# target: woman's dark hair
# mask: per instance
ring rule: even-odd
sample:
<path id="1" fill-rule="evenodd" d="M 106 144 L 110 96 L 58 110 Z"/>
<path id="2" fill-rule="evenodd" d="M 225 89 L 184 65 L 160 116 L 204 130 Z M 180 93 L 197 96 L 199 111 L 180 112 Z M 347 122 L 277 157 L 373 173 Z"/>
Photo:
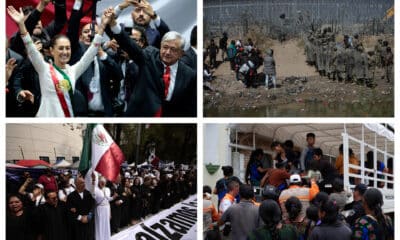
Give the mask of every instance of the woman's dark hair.
<path id="1" fill-rule="evenodd" d="M 197 25 L 196 25 L 192 28 L 190 38 L 190 45 L 192 46 L 196 46 L 197 44 Z"/>
<path id="2" fill-rule="evenodd" d="M 220 234 L 218 230 L 210 230 L 206 232 L 205 240 L 220 240 L 222 239 Z"/>
<path id="3" fill-rule="evenodd" d="M 347 149 L 349 150 L 349 157 L 350 157 L 354 156 L 354 153 L 352 149 L 351 148 Z"/>
<path id="4" fill-rule="evenodd" d="M 319 219 L 318 211 L 318 207 L 314 205 L 310 205 L 306 210 L 306 217 L 311 220 L 315 222 L 317 222 Z"/>
<path id="5" fill-rule="evenodd" d="M 339 147 L 339 151 L 342 155 L 343 153 L 343 145 L 342 143 Z"/>
<path id="6" fill-rule="evenodd" d="M 6 208 L 8 212 L 9 210 L 9 209 L 8 205 L 11 198 L 15 197 L 19 199 L 22 203 L 23 205 L 21 206 L 24 206 L 25 203 L 24 203 L 22 195 L 18 193 L 14 193 L 7 195 L 7 202 L 6 200 L 7 208 Z"/>
<path id="7" fill-rule="evenodd" d="M 380 225 L 384 228 L 382 229 L 387 229 L 387 223 L 384 216 L 382 211 L 383 199 L 382 193 L 377 189 L 375 188 L 368 188 L 365 192 L 363 196 L 364 201 L 367 206 L 374 214 L 377 220 L 379 225 Z"/>
<path id="8" fill-rule="evenodd" d="M 251 164 L 252 164 L 257 160 L 257 156 L 265 154 L 264 153 L 262 149 L 257 149 L 253 151 L 252 150 L 248 164 L 247 163 L 245 178 L 247 179 L 250 174 L 251 168 Z"/>
<path id="9" fill-rule="evenodd" d="M 315 148 L 313 152 L 315 156 L 316 155 L 319 156 L 323 156 L 323 152 L 321 148 Z"/>
<path id="10" fill-rule="evenodd" d="M 253 199 L 254 197 L 254 192 L 252 186 L 246 184 L 242 184 L 241 186 L 240 184 L 239 190 L 239 194 L 241 198 L 246 199 Z"/>
<path id="11" fill-rule="evenodd" d="M 7 202 L 5 203 L 9 204 L 8 203 L 12 197 L 16 197 L 17 198 L 22 202 L 23 200 L 22 195 L 18 193 L 12 193 L 8 195 L 7 196 Z"/>
<path id="12" fill-rule="evenodd" d="M 265 223 L 265 227 L 270 231 L 271 239 L 274 240 L 279 240 L 280 238 L 279 233 L 276 227 L 279 222 L 280 222 L 282 218 L 282 214 L 278 204 L 274 201 L 269 199 L 268 200 L 264 200 L 261 204 L 259 208 L 259 214 L 261 218 L 264 222 Z"/>
<path id="13" fill-rule="evenodd" d="M 336 192 L 341 192 L 345 189 L 342 188 L 344 187 L 343 180 L 340 178 L 335 178 L 332 184 L 333 191 Z"/>
<path id="14" fill-rule="evenodd" d="M 211 194 L 212 191 L 210 186 L 206 185 L 204 186 L 203 187 L 203 194 L 207 193 Z"/>
<path id="15" fill-rule="evenodd" d="M 365 164 L 365 167 L 371 169 L 373 169 L 374 165 L 373 167 L 374 154 L 373 151 L 368 151 L 366 156 L 367 160 Z"/>
<path id="16" fill-rule="evenodd" d="M 274 149 L 277 145 L 278 146 L 284 147 L 283 146 L 280 142 L 276 141 L 272 142 L 270 147 L 272 148 L 270 149 Z"/>
<path id="17" fill-rule="evenodd" d="M 69 40 L 69 39 L 66 35 L 62 34 L 58 34 L 54 36 L 50 41 L 50 47 L 52 47 L 53 48 L 59 39 L 64 38 Z"/>
<path id="18" fill-rule="evenodd" d="M 137 31 L 140 32 L 141 35 L 140 40 L 143 44 L 143 48 L 144 47 L 148 46 L 148 43 L 146 35 L 146 31 L 144 27 L 136 25 L 134 25 L 132 29 Z"/>
<path id="19" fill-rule="evenodd" d="M 334 200 L 327 200 L 329 201 L 322 202 L 319 209 L 320 211 L 325 213 L 325 215 L 321 220 L 322 223 L 325 224 L 332 224 L 336 222 L 338 218 L 338 216 L 339 206 L 338 206 L 336 201 Z"/>
<path id="20" fill-rule="evenodd" d="M 284 142 L 284 146 L 289 149 L 293 149 L 294 145 L 293 141 L 291 140 L 287 140 Z"/>
<path id="21" fill-rule="evenodd" d="M 329 197 L 329 195 L 325 192 L 319 192 L 314 198 L 312 201 L 312 204 L 316 205 L 314 206 L 318 206 L 322 203 L 328 201 Z"/>
<path id="22" fill-rule="evenodd" d="M 287 212 L 289 216 L 289 220 L 292 221 L 294 221 L 299 215 L 302 209 L 302 204 L 300 200 L 297 197 L 293 196 L 292 195 L 285 203 L 285 207 Z"/>

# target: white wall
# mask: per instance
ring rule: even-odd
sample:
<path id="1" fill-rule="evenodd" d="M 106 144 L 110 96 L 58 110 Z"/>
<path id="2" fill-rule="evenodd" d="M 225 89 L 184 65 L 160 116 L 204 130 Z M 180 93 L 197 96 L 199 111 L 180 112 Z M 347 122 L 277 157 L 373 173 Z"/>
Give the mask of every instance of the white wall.
<path id="1" fill-rule="evenodd" d="M 71 130 L 71 125 L 61 124 L 6 124 L 6 160 L 11 160 L 22 159 L 21 148 L 25 159 L 39 159 L 39 156 L 48 156 L 51 163 L 54 163 L 56 159 L 56 155 L 59 156 L 65 157 L 65 160 L 72 162 L 72 157 L 74 156 L 80 157 L 82 146 L 82 129 L 76 129 L 77 124 L 74 124 L 74 130 Z"/>
<path id="2" fill-rule="evenodd" d="M 203 138 L 204 136 L 204 155 L 203 172 L 204 176 L 203 181 L 203 185 L 209 185 L 213 190 L 216 183 L 223 175 L 221 167 L 227 165 L 232 165 L 230 148 L 228 146 L 229 142 L 228 131 L 228 124 L 205 124 Z M 220 165 L 219 169 L 212 175 L 208 173 L 206 167 L 204 166 L 209 163 L 216 165 Z M 217 196 L 213 194 L 213 200 L 216 207 Z"/>

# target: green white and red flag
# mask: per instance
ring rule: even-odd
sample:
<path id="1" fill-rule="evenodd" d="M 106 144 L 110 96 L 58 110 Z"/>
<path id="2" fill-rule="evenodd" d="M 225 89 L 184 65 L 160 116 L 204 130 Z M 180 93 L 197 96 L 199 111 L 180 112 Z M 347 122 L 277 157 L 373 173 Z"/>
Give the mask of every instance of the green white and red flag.
<path id="1" fill-rule="evenodd" d="M 91 176 L 92 172 L 95 171 L 99 173 L 103 176 L 110 181 L 115 182 L 120 171 L 120 165 L 124 162 L 125 158 L 122 151 L 109 134 L 106 130 L 103 125 L 99 124 L 98 125 L 88 124 L 86 131 L 81 158 L 79 169 L 82 172 L 86 172 L 86 176 Z"/>

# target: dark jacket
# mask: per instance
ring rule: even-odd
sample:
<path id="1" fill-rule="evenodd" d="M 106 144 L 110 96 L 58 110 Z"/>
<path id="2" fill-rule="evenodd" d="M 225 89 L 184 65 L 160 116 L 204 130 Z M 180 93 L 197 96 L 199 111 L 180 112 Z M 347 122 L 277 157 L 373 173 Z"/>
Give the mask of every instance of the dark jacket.
<path id="1" fill-rule="evenodd" d="M 196 103 L 197 99 L 196 80 L 196 73 L 183 63 L 179 62 L 173 95 L 171 101 L 164 101 L 164 83 L 162 79 L 164 67 L 160 59 L 160 54 L 158 49 L 150 46 L 142 50 L 123 30 L 122 33 L 113 35 L 123 50 L 125 50 L 139 67 L 139 74 L 138 81 L 134 90 L 133 96 L 131 98 L 126 112 L 126 116 L 141 117 L 152 117 L 162 106 L 162 116 L 175 117 L 195 117 L 197 112 Z"/>
<path id="2" fill-rule="evenodd" d="M 13 117 L 17 116 L 17 107 L 16 94 L 21 90 L 20 88 L 16 89 L 15 84 L 21 84 L 23 77 L 23 65 L 24 60 L 22 56 L 14 51 L 10 49 L 7 49 L 6 54 L 6 63 L 9 59 L 14 58 L 16 61 L 17 66 L 15 67 L 6 87 L 8 89 L 8 93 L 6 95 L 6 116 L 9 117 Z"/>
<path id="3" fill-rule="evenodd" d="M 113 117 L 113 100 L 116 96 L 112 93 L 111 89 L 119 87 L 119 83 L 123 76 L 121 69 L 115 61 L 111 57 L 107 56 L 106 60 L 101 60 L 98 58 L 99 71 L 102 101 L 104 108 L 104 116 L 109 117 Z M 71 65 L 79 61 L 88 48 L 89 47 L 79 41 L 79 28 L 75 27 L 79 25 L 80 21 L 83 16 L 82 9 L 78 10 L 80 11 L 72 10 L 67 33 L 71 43 L 71 51 L 72 53 L 70 63 Z M 89 86 L 93 76 L 94 76 L 94 64 L 93 62 L 77 81 L 75 88 L 80 91 L 84 99 L 80 96 L 77 96 L 83 104 L 83 100 L 87 106 L 89 102 L 90 92 Z M 85 113 L 81 113 L 77 116 L 84 114 Z"/>
<path id="4" fill-rule="evenodd" d="M 60 33 L 67 21 L 66 10 L 66 0 L 55 0 L 53 2 L 55 10 L 54 16 L 54 20 L 50 24 L 43 28 L 41 36 L 35 36 L 40 38 L 44 46 L 48 45 L 52 37 L 59 33 Z M 31 35 L 34 29 L 41 17 L 42 12 L 40 12 L 35 8 L 29 15 L 25 22 L 26 29 Z M 26 56 L 25 51 L 25 47 L 23 42 L 20 36 L 19 32 L 13 35 L 10 40 L 10 48 L 11 48 L 22 56 Z"/>
<path id="5" fill-rule="evenodd" d="M 185 51 L 184 55 L 181 57 L 180 61 L 184 63 L 195 71 L 197 70 L 197 55 L 195 51 L 194 51 L 191 46 L 189 49 Z"/>

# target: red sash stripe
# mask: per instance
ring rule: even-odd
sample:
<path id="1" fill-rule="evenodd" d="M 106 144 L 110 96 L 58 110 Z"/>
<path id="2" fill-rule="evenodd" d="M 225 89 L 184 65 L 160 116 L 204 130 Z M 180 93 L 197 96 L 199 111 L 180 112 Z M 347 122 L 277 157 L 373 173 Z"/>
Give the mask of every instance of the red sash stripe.
<path id="1" fill-rule="evenodd" d="M 51 64 L 49 64 L 51 77 L 53 81 L 57 95 L 63 110 L 65 117 L 71 117 L 68 106 L 65 99 L 64 94 L 58 86 L 59 86 L 59 81 L 57 78 L 54 68 Z"/>

